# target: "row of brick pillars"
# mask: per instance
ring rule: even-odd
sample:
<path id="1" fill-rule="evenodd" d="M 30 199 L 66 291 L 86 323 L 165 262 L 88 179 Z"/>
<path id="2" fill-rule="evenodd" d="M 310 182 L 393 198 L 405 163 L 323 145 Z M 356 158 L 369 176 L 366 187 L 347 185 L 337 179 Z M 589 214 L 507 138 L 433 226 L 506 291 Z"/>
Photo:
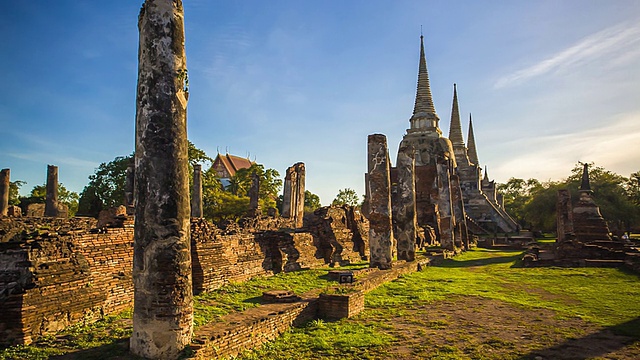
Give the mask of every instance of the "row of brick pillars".
<path id="1" fill-rule="evenodd" d="M 58 217 L 60 214 L 58 199 L 58 167 L 53 165 L 47 165 L 47 171 L 45 208 L 44 215 L 48 217 Z M 10 181 L 10 169 L 2 169 L 0 172 L 0 216 L 7 216 L 9 209 Z"/>
<path id="2" fill-rule="evenodd" d="M 391 187 L 390 166 L 386 136 L 382 134 L 373 134 L 368 136 L 368 172 L 366 177 L 368 218 L 370 222 L 369 242 L 370 250 L 370 267 L 385 269 L 391 268 L 393 256 L 396 251 L 398 260 L 414 261 L 417 231 L 415 188 L 415 165 L 414 148 L 410 146 L 401 147 L 398 155 L 397 172 L 397 185 L 392 197 Z"/>

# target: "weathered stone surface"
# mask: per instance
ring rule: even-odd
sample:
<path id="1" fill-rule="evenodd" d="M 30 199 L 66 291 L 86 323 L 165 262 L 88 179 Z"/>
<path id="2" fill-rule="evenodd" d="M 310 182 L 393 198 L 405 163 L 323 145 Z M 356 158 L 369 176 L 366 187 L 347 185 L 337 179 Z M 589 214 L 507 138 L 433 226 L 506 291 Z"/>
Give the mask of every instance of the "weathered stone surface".
<path id="1" fill-rule="evenodd" d="M 249 201 L 249 205 L 248 216 L 253 217 L 260 215 L 259 202 L 260 179 L 255 170 L 252 174 L 252 180 L 251 187 L 248 192 Z"/>
<path id="2" fill-rule="evenodd" d="M 567 239 L 567 235 L 572 236 L 574 232 L 573 225 L 573 218 L 572 213 L 571 198 L 569 190 L 565 189 L 557 191 L 557 203 L 556 207 L 557 223 L 557 242 L 562 243 Z"/>
<path id="3" fill-rule="evenodd" d="M 382 134 L 373 134 L 368 136 L 368 181 L 367 185 L 370 196 L 368 202 L 369 211 L 368 216 L 370 224 L 369 236 L 370 258 L 370 267 L 377 267 L 380 269 L 389 269 L 392 265 L 392 251 L 393 241 L 392 218 L 390 192 L 390 169 L 386 136 Z"/>
<path id="4" fill-rule="evenodd" d="M 10 184 L 10 169 L 2 169 L 0 172 L 0 217 L 8 215 Z"/>
<path id="5" fill-rule="evenodd" d="M 130 349 L 136 355 L 154 359 L 174 359 L 190 341 L 193 327 L 193 310 L 190 241 L 190 207 L 188 183 L 188 152 L 186 126 L 186 109 L 188 96 L 186 58 L 184 48 L 184 12 L 181 0 L 146 0 L 142 7 L 139 18 L 139 63 L 136 120 L 135 183 L 135 200 L 136 208 L 133 270 L 134 296 L 133 332 L 130 341 Z"/>
<path id="6" fill-rule="evenodd" d="M 127 210 L 127 215 L 133 215 L 135 211 L 134 196 L 135 169 L 134 159 L 132 158 L 126 170 L 125 176 L 126 176 L 125 180 L 125 184 L 124 205 Z"/>
<path id="7" fill-rule="evenodd" d="M 288 168 L 286 172 L 284 185 L 283 200 L 283 217 L 293 219 L 294 226 L 298 228 L 303 226 L 305 191 L 305 180 L 306 172 L 304 163 L 300 162 Z"/>
<path id="8" fill-rule="evenodd" d="M 194 164 L 193 184 L 191 202 L 191 217 L 199 218 L 203 216 L 203 209 L 202 186 L 202 166 L 199 164 Z"/>
<path id="9" fill-rule="evenodd" d="M 397 178 L 397 184 L 394 191 L 392 200 L 393 212 L 393 233 L 397 242 L 397 256 L 398 260 L 414 261 L 415 257 L 416 240 L 417 236 L 416 231 L 417 224 L 415 194 L 415 168 L 414 149 L 411 145 L 399 148 L 396 166 Z"/>
<path id="10" fill-rule="evenodd" d="M 46 195 L 46 199 L 45 206 L 44 215 L 50 217 L 59 217 L 58 194 L 58 167 L 53 165 L 48 165 L 47 170 Z"/>

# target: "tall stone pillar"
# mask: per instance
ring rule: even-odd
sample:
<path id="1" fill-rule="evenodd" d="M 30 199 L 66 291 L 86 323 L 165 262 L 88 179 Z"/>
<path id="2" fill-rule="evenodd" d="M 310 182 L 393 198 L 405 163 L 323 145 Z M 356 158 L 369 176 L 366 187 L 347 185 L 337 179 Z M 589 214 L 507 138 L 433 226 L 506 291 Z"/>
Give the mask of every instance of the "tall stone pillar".
<path id="1" fill-rule="evenodd" d="M 203 217 L 203 210 L 202 187 L 202 167 L 199 163 L 194 165 L 193 183 L 191 203 L 191 217 L 198 218 Z"/>
<path id="2" fill-rule="evenodd" d="M 416 218 L 415 171 L 415 155 L 413 146 L 404 144 L 399 148 L 396 166 L 397 172 L 397 189 L 392 200 L 393 212 L 393 233 L 397 242 L 397 253 L 398 260 L 415 261 L 415 256 L 417 219 Z"/>
<path id="3" fill-rule="evenodd" d="M 304 211 L 305 191 L 305 184 L 306 172 L 304 163 L 300 162 L 294 165 L 294 168 L 297 175 L 296 178 L 297 180 L 295 186 L 292 191 L 295 195 L 293 204 L 293 208 L 294 222 L 297 229 L 303 226 Z"/>
<path id="4" fill-rule="evenodd" d="M 286 218 L 291 218 L 293 210 L 292 207 L 292 190 L 296 181 L 296 176 L 293 165 L 292 167 L 287 168 L 285 176 L 283 195 L 282 216 Z"/>
<path id="5" fill-rule="evenodd" d="M 186 83 L 186 60 L 184 46 L 184 12 L 181 0 L 145 0 L 139 16 L 139 60 L 136 117 L 135 186 L 135 223 L 133 271 L 134 295 L 133 331 L 130 341 L 130 351 L 136 355 L 151 359 L 175 359 L 190 341 L 193 327 L 193 305 L 190 244 L 190 209 L 188 175 L 188 151 L 186 121 L 187 94 Z"/>
<path id="6" fill-rule="evenodd" d="M 44 215 L 48 217 L 58 217 L 59 213 L 58 208 L 58 167 L 53 165 L 48 165 L 47 168 L 46 195 Z"/>
<path id="7" fill-rule="evenodd" d="M 255 170 L 252 174 L 252 180 L 251 187 L 248 192 L 249 199 L 249 211 L 248 216 L 253 217 L 260 215 L 259 206 L 259 197 L 260 183 L 260 179 Z"/>
<path id="8" fill-rule="evenodd" d="M 10 188 L 10 168 L 0 170 L 0 218 L 8 215 L 9 198 Z"/>
<path id="9" fill-rule="evenodd" d="M 573 224 L 572 209 L 570 191 L 566 189 L 562 189 L 557 191 L 557 203 L 556 207 L 557 223 L 557 243 L 560 244 L 566 241 L 567 239 L 566 235 L 574 232 L 573 228 Z"/>
<path id="10" fill-rule="evenodd" d="M 127 215 L 133 215 L 135 211 L 134 198 L 135 164 L 132 158 L 127 167 L 125 175 L 125 183 L 124 206 L 125 206 Z"/>
<path id="11" fill-rule="evenodd" d="M 282 215 L 283 217 L 293 219 L 294 226 L 298 228 L 303 226 L 305 191 L 305 182 L 306 172 L 304 163 L 300 162 L 288 168 L 286 172 L 284 185 L 283 200 L 283 208 Z"/>
<path id="12" fill-rule="evenodd" d="M 377 267 L 380 269 L 390 269 L 392 266 L 392 247 L 393 237 L 391 211 L 390 184 L 390 169 L 386 136 L 382 134 L 373 134 L 368 136 L 368 181 L 367 185 L 370 196 L 369 201 L 369 211 L 368 215 L 370 223 L 369 237 L 370 255 L 370 267 Z"/>

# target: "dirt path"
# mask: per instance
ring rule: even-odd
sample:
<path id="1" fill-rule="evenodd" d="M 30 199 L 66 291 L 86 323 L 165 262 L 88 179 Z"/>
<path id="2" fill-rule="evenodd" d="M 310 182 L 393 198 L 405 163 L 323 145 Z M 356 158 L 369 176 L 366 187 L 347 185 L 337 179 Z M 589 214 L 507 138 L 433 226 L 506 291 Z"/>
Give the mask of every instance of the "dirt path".
<path id="1" fill-rule="evenodd" d="M 577 318 L 569 319 L 559 318 L 553 311 L 544 309 L 524 309 L 501 301 L 469 296 L 434 303 L 427 306 L 412 307 L 391 319 L 385 314 L 384 321 L 388 325 L 385 331 L 397 339 L 386 351 L 394 355 L 396 359 L 521 359 L 640 359 L 640 340 L 634 343 L 632 338 L 617 335 L 610 329 L 600 327 Z"/>

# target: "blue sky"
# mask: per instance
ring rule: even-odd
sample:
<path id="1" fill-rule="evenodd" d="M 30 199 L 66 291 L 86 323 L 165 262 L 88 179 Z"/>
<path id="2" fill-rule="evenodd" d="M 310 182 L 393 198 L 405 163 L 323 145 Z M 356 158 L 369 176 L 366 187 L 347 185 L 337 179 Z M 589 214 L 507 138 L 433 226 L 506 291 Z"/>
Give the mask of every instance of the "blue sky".
<path id="1" fill-rule="evenodd" d="M 320 196 L 323 204 L 329 204 L 340 188 L 352 188 L 363 195 L 367 134 L 386 133 L 393 161 L 412 112 L 418 68 L 420 26 L 423 32 L 432 91 L 443 134 L 448 134 L 453 86 L 457 82 L 464 135 L 468 128 L 468 114 L 472 112 L 479 159 L 491 178 L 503 183 L 511 177 L 559 180 L 568 175 L 576 161 L 592 162 L 625 176 L 640 169 L 640 0 L 512 1 L 298 1 L 233 1 L 185 0 L 187 62 L 190 78 L 188 129 L 190 141 L 213 157 L 220 151 L 249 157 L 284 174 L 287 167 L 301 160 L 307 164 L 307 188 Z M 6 2 L 0 15 L 0 64 L 4 86 L 0 87 L 0 168 L 11 168 L 11 179 L 27 181 L 22 193 L 46 181 L 46 164 L 59 165 L 59 180 L 69 189 L 80 193 L 98 164 L 133 152 L 137 58 L 137 16 L 142 1 L 35 0 Z"/>

